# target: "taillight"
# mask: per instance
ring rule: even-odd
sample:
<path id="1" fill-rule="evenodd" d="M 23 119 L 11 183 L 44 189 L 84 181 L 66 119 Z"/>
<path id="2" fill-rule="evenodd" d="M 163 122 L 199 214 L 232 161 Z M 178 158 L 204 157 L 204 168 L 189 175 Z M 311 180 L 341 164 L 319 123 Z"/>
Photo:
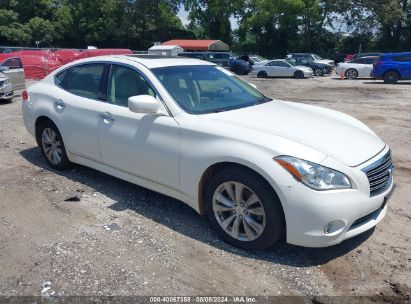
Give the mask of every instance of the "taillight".
<path id="1" fill-rule="evenodd" d="M 25 90 L 22 92 L 22 96 L 21 94 L 23 102 L 27 101 L 29 98 L 28 92 Z"/>

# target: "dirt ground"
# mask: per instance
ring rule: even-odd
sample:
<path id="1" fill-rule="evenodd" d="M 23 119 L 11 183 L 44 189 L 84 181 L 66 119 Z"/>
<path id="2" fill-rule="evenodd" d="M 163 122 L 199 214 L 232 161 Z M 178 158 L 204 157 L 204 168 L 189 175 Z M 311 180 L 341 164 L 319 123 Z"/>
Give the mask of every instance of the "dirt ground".
<path id="1" fill-rule="evenodd" d="M 303 80 L 285 79 L 253 79 L 246 77 L 267 95 L 279 99 L 318 105 L 338 110 L 354 116 L 369 125 L 392 149 L 396 168 L 395 177 L 396 189 L 389 203 L 387 216 L 375 229 L 334 247 L 319 249 L 309 249 L 281 243 L 266 252 L 246 252 L 232 247 L 219 240 L 205 219 L 180 202 L 84 167 L 78 167 L 68 172 L 56 172 L 48 167 L 34 141 L 24 128 L 21 115 L 21 99 L 17 98 L 11 103 L 0 103 L 0 296 L 53 294 L 62 296 L 69 295 L 264 295 L 359 295 L 410 296 L 411 286 L 411 84 L 387 85 L 371 80 L 341 81 L 334 77 L 323 77 Z M 74 192 L 82 198 L 79 202 L 66 202 L 65 198 Z M 48 289 L 42 285 L 47 281 Z"/>

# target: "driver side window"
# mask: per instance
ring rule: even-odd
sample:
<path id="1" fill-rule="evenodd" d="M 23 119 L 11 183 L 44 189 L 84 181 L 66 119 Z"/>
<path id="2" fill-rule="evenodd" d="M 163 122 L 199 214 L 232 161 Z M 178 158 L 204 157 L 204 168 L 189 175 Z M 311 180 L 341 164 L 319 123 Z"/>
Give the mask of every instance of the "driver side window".
<path id="1" fill-rule="evenodd" d="M 133 96 L 142 95 L 149 95 L 155 97 L 157 96 L 145 78 L 141 75 L 137 71 L 130 68 L 118 65 L 112 65 L 110 72 L 108 83 L 107 92 L 107 101 L 112 104 L 121 106 L 128 107 L 128 98 Z"/>

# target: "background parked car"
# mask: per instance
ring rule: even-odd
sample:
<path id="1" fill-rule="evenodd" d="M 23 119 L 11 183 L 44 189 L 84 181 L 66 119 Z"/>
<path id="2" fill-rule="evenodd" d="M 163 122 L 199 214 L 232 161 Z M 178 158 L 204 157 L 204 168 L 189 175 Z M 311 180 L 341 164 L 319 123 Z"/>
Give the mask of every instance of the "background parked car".
<path id="1" fill-rule="evenodd" d="M 4 69 L 0 67 L 0 97 L 0 101 L 10 101 L 13 99 L 14 95 L 12 82 L 11 82 L 9 77 L 8 77 L 2 73 L 1 72 Z"/>
<path id="2" fill-rule="evenodd" d="M 328 64 L 318 63 L 311 59 L 301 58 L 296 57 L 298 58 L 291 58 L 286 61 L 290 62 L 295 65 L 306 66 L 312 69 L 313 71 L 313 75 L 318 76 L 322 76 L 325 74 L 330 74 L 332 70 L 332 66 Z"/>
<path id="3" fill-rule="evenodd" d="M 251 75 L 255 77 L 263 78 L 270 77 L 290 77 L 299 78 L 312 77 L 314 71 L 310 68 L 305 66 L 298 66 L 286 61 L 287 60 L 278 59 L 276 60 L 272 60 L 263 65 L 257 65 L 253 66 L 253 70 L 251 71 Z"/>
<path id="4" fill-rule="evenodd" d="M 12 82 L 14 91 L 24 89 L 25 87 L 25 75 L 23 66 L 22 62 L 20 58 L 9 58 L 4 61 L 4 62 L 0 64 L 0 72 L 1 72 L 10 78 L 11 83 Z"/>
<path id="5" fill-rule="evenodd" d="M 344 73 L 344 77 L 348 79 L 363 78 L 373 77 L 373 64 L 379 57 L 360 57 L 348 62 L 339 63 L 336 68 L 336 74 L 341 76 L 341 73 Z"/>
<path id="6" fill-rule="evenodd" d="M 183 53 L 179 53 L 178 56 L 183 57 L 190 58 L 194 58 L 202 60 L 207 60 L 212 56 L 208 55 L 207 57 L 207 54 L 202 52 L 181 52 Z"/>
<path id="7" fill-rule="evenodd" d="M 217 52 L 213 53 L 208 53 L 212 56 L 208 59 L 211 62 L 218 64 L 229 69 L 239 75 L 244 75 L 248 74 L 251 70 L 251 66 L 250 63 L 244 60 L 239 59 L 238 60 L 236 55 L 231 53 L 221 52 Z"/>
<path id="8" fill-rule="evenodd" d="M 267 63 L 269 60 L 268 59 L 258 55 L 249 55 L 250 60 L 251 60 L 253 65 L 261 65 Z"/>
<path id="9" fill-rule="evenodd" d="M 372 52 L 368 53 L 362 53 L 354 54 L 350 60 L 346 60 L 349 61 L 351 61 L 357 59 L 357 58 L 372 57 L 376 57 L 381 56 L 385 53 L 377 52 Z"/>
<path id="10" fill-rule="evenodd" d="M 411 80 L 411 52 L 406 53 L 397 53 L 385 54 L 379 57 L 377 61 L 374 64 L 374 69 L 373 73 L 375 78 L 379 79 L 383 79 L 385 83 L 395 84 L 400 80 Z"/>
<path id="11" fill-rule="evenodd" d="M 334 60 L 321 58 L 321 57 L 315 54 L 311 53 L 292 53 L 287 55 L 287 59 L 291 59 L 291 58 L 295 59 L 300 58 L 304 58 L 309 60 L 313 60 L 314 62 L 319 63 L 327 64 L 333 66 L 335 65 Z"/>

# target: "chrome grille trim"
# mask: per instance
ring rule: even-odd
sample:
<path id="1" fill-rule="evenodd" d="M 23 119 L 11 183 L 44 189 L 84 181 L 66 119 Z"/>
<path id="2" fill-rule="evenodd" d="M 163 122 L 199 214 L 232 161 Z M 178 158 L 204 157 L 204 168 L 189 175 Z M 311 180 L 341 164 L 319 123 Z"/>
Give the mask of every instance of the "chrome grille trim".
<path id="1" fill-rule="evenodd" d="M 391 156 L 391 151 L 388 151 L 384 156 L 372 164 L 361 170 L 367 175 L 370 187 L 370 197 L 375 196 L 383 192 L 391 185 L 392 181 L 392 174 L 393 168 Z"/>

